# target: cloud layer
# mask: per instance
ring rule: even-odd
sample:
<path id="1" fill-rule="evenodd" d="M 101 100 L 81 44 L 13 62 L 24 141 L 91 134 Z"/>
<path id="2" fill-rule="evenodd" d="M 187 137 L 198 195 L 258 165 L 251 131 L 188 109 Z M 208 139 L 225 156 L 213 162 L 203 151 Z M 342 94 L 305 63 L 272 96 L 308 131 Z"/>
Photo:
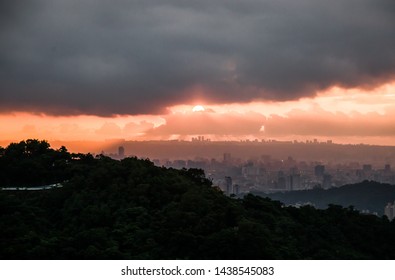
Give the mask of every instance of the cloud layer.
<path id="1" fill-rule="evenodd" d="M 173 0 L 153 1 L 132 1 L 120 0 L 80 1 L 40 0 L 32 2 L 4 0 L 0 6 L 0 112 L 21 111 L 40 112 L 56 115 L 88 114 L 105 116 L 116 114 L 150 114 L 163 113 L 167 106 L 199 100 L 216 103 L 247 102 L 253 100 L 290 100 L 313 95 L 316 91 L 336 85 L 346 87 L 372 87 L 395 78 L 395 2 L 391 0 L 359 0 L 337 1 L 315 0 L 230 0 L 226 1 L 214 0 L 190 1 Z"/>
<path id="2" fill-rule="evenodd" d="M 393 122 L 395 117 L 394 108 L 389 109 L 385 114 L 371 113 L 362 114 L 355 112 L 352 114 L 336 113 L 325 110 L 317 106 L 315 109 L 307 111 L 303 110 L 293 110 L 284 116 L 274 114 L 267 117 L 259 113 L 251 112 L 241 114 L 232 112 L 222 114 L 214 113 L 181 113 L 165 116 L 165 123 L 157 127 L 144 131 L 148 138 L 160 136 L 164 139 L 168 139 L 175 134 L 183 138 L 189 135 L 210 135 L 222 140 L 228 137 L 234 139 L 252 138 L 267 139 L 287 138 L 292 140 L 294 136 L 299 139 L 311 139 L 316 137 L 323 138 L 327 137 L 336 139 L 340 137 L 361 137 L 361 139 L 372 136 L 379 137 L 395 137 L 395 129 Z"/>

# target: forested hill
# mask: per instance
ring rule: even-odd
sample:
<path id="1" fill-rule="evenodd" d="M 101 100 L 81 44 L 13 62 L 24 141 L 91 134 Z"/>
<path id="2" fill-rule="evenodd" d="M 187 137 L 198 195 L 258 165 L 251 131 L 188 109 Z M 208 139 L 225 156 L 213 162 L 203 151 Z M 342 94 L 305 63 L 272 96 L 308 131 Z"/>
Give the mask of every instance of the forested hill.
<path id="1" fill-rule="evenodd" d="M 0 150 L 1 186 L 16 184 L 25 185 L 30 183 L 36 185 L 62 181 L 63 188 L 39 191 L 0 191 L 0 259 L 334 259 L 395 259 L 395 224 L 386 219 L 368 215 L 361 215 L 353 209 L 332 205 L 327 210 L 318 210 L 308 206 L 297 209 L 266 198 L 250 195 L 240 199 L 226 197 L 206 179 L 201 169 L 179 170 L 156 167 L 148 160 L 129 158 L 119 161 L 101 156 L 95 158 L 90 155 L 69 154 L 65 148 L 53 151 L 45 141 L 29 140 Z M 27 178 L 19 178 L 21 173 Z"/>
<path id="2" fill-rule="evenodd" d="M 377 212 L 380 216 L 383 215 L 384 209 L 388 202 L 394 203 L 395 197 L 395 186 L 371 181 L 365 181 L 360 183 L 342 186 L 338 188 L 334 188 L 326 190 L 322 189 L 318 189 L 277 193 L 265 194 L 259 194 L 282 202 L 288 205 L 294 205 L 297 203 L 303 204 L 308 202 L 313 204 L 318 208 L 327 208 L 328 204 L 334 204 L 341 205 L 344 207 L 353 206 L 360 211 L 364 210 L 368 210 L 371 212 Z"/>

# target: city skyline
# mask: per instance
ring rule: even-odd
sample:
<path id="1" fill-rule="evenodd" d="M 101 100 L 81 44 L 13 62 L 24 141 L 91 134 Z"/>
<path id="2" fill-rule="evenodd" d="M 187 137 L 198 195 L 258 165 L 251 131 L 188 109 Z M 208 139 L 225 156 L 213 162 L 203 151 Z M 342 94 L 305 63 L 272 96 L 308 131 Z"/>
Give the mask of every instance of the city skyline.
<path id="1" fill-rule="evenodd" d="M 337 143 L 352 144 L 395 145 L 395 39 L 392 35 L 395 24 L 395 5 L 390 0 L 333 2 L 308 0 L 290 1 L 202 1 L 198 3 L 186 3 L 175 0 L 151 2 L 98 1 L 94 4 L 88 1 L 44 1 L 23 5 L 13 1 L 2 1 L 0 36 L 3 43 L 0 47 L 0 141 L 4 143 L 15 142 L 30 138 L 45 139 L 51 142 L 62 141 L 104 141 L 110 139 L 121 139 L 137 141 L 154 140 L 188 140 L 201 135 L 214 141 L 265 140 L 273 139 L 281 141 L 332 140 Z"/>

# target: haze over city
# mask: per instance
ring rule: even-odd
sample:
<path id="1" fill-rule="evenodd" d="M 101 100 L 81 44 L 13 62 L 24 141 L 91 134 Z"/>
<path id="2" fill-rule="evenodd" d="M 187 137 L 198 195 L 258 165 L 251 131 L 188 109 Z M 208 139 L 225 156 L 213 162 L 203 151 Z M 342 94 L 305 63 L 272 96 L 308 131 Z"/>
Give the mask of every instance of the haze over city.
<path id="1" fill-rule="evenodd" d="M 173 0 L 161 1 L 57 1 L 42 0 L 33 2 L 1 1 L 0 54 L 0 102 L 1 144 L 32 138 L 62 141 L 102 141 L 108 139 L 147 140 L 190 140 L 194 137 L 204 136 L 212 141 L 258 139 L 296 140 L 301 141 L 316 139 L 323 141 L 330 139 L 337 143 L 362 143 L 380 145 L 393 145 L 395 137 L 395 50 L 395 7 L 392 0 L 315 1 L 311 0 L 288 1 L 200 1 L 195 3 Z"/>

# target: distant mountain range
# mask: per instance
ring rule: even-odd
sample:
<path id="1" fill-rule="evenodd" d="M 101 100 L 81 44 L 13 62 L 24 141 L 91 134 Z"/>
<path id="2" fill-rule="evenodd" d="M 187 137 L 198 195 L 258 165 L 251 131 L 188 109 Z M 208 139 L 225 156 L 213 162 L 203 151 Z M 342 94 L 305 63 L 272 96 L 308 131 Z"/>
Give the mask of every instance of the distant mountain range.
<path id="1" fill-rule="evenodd" d="M 311 203 L 317 208 L 325 209 L 330 204 L 340 205 L 344 207 L 354 206 L 358 210 L 368 210 L 371 212 L 377 212 L 378 215 L 383 215 L 384 209 L 388 202 L 394 202 L 395 198 L 395 186 L 371 181 L 363 181 L 363 182 L 325 190 L 323 189 L 317 189 L 296 191 L 271 193 L 270 194 L 262 193 L 254 193 L 263 196 L 268 197 L 274 200 L 278 200 L 287 205 L 291 205 Z"/>

